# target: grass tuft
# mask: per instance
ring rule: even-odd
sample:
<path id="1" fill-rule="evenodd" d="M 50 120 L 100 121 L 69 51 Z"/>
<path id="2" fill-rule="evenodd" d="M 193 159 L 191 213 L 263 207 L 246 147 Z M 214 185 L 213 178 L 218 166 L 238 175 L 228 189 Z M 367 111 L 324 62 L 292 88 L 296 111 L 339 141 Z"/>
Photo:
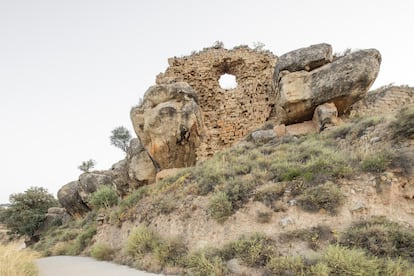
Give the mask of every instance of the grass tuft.
<path id="1" fill-rule="evenodd" d="M 38 270 L 36 265 L 35 260 L 39 257 L 38 254 L 28 249 L 19 249 L 17 244 L 4 245 L 0 243 L 0 275 L 15 276 L 34 276 L 38 275 Z"/>
<path id="2" fill-rule="evenodd" d="M 311 187 L 305 190 L 302 195 L 297 198 L 299 204 L 304 210 L 312 212 L 316 212 L 323 209 L 333 215 L 336 214 L 338 209 L 344 201 L 344 196 L 340 190 L 336 185 L 331 182 L 326 182 L 326 183 L 315 187 Z"/>

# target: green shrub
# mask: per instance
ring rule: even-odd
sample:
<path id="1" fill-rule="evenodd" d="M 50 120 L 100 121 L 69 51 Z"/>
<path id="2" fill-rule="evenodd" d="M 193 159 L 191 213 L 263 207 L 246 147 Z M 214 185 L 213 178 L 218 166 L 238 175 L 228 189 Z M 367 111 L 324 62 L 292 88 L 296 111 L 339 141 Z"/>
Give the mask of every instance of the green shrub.
<path id="1" fill-rule="evenodd" d="M 143 258 L 141 257 L 149 252 L 159 265 L 164 266 L 167 264 L 177 266 L 184 266 L 187 257 L 188 251 L 183 241 L 178 238 L 163 238 L 153 231 L 144 226 L 139 226 L 133 230 L 128 238 L 124 249 L 127 255 L 134 258 Z"/>
<path id="2" fill-rule="evenodd" d="M 305 269 L 305 265 L 302 258 L 301 257 L 283 256 L 281 257 L 277 257 L 271 258 L 269 262 L 267 263 L 266 268 L 270 274 L 271 275 L 305 275 L 304 273 Z"/>
<path id="3" fill-rule="evenodd" d="M 189 256 L 187 263 L 187 267 L 189 275 L 200 276 L 211 275 L 218 276 L 222 276 L 227 275 L 228 271 L 225 263 L 221 258 L 217 256 L 211 257 L 207 257 L 204 252 L 198 252 Z"/>
<path id="4" fill-rule="evenodd" d="M 224 246 L 221 253 L 224 259 L 229 260 L 233 258 L 237 258 L 241 260 L 246 265 L 255 267 L 259 266 L 263 266 L 267 263 L 274 252 L 273 241 L 262 234 L 256 233 L 251 236 L 247 237 L 242 237 L 239 239 Z"/>
<path id="5" fill-rule="evenodd" d="M 413 229 L 405 227 L 397 223 L 388 221 L 385 217 L 372 217 L 370 219 L 358 222 L 353 225 L 345 231 L 340 240 L 341 244 L 345 246 L 360 248 L 364 249 L 376 256 L 381 257 L 389 257 L 391 258 L 402 257 L 414 262 L 414 234 Z"/>
<path id="6" fill-rule="evenodd" d="M 257 190 L 255 195 L 254 198 L 255 201 L 259 201 L 266 205 L 266 206 L 271 207 L 273 206 L 274 202 L 281 198 L 284 194 L 285 193 L 286 185 L 281 183 L 271 183 L 273 184 L 266 185 L 261 187 Z"/>
<path id="7" fill-rule="evenodd" d="M 92 257 L 98 260 L 104 261 L 108 261 L 112 260 L 113 255 L 114 251 L 110 246 L 106 244 L 98 243 L 93 246 L 90 253 Z"/>
<path id="8" fill-rule="evenodd" d="M 231 203 L 233 212 L 234 212 L 243 206 L 248 200 L 251 197 L 254 186 L 253 180 L 249 178 L 238 178 L 234 180 L 229 180 L 225 182 L 225 184 L 221 190 L 226 194 L 228 199 Z"/>
<path id="9" fill-rule="evenodd" d="M 224 166 L 222 160 L 220 160 L 220 154 L 217 155 L 210 159 L 206 161 L 200 166 L 196 167 L 195 172 L 198 194 L 205 195 L 213 191 L 214 187 L 224 182 L 226 178 L 226 171 Z"/>
<path id="10" fill-rule="evenodd" d="M 392 132 L 392 137 L 394 140 L 413 139 L 414 137 L 414 107 L 411 106 L 400 111 L 395 120 L 389 126 Z"/>
<path id="11" fill-rule="evenodd" d="M 156 258 L 161 265 L 169 264 L 170 265 L 179 265 L 183 266 L 185 263 L 185 259 L 188 253 L 188 251 L 184 243 L 180 239 L 176 238 L 171 238 L 167 239 L 164 239 L 158 243 L 154 249 L 154 254 Z"/>
<path id="12" fill-rule="evenodd" d="M 118 204 L 119 199 L 117 194 L 115 190 L 108 186 L 104 186 L 100 188 L 96 191 L 97 192 L 92 193 L 89 199 L 89 203 L 95 208 L 99 209 L 100 208 L 108 208 Z"/>
<path id="13" fill-rule="evenodd" d="M 145 226 L 140 226 L 134 229 L 133 229 L 128 238 L 125 247 L 125 251 L 129 256 L 134 257 L 139 256 L 146 253 L 151 252 L 154 250 L 159 242 L 160 238 L 155 232 L 149 229 Z"/>
<path id="14" fill-rule="evenodd" d="M 407 276 L 414 275 L 414 269 L 413 264 L 407 261 L 400 258 L 396 258 L 398 259 L 387 259 L 383 264 L 381 267 L 381 275 L 390 275 L 403 276 Z"/>
<path id="15" fill-rule="evenodd" d="M 306 229 L 299 229 L 290 231 L 286 233 L 282 233 L 280 236 L 281 242 L 289 242 L 293 240 L 297 240 L 306 241 L 309 247 L 313 249 L 318 249 L 321 242 L 326 241 L 330 241 L 334 238 L 333 233 L 330 227 L 325 225 L 320 225 Z"/>
<path id="16" fill-rule="evenodd" d="M 338 207 L 344 202 L 344 197 L 340 190 L 336 185 L 331 182 L 326 182 L 325 184 L 310 188 L 306 189 L 302 195 L 298 197 L 298 203 L 303 209 L 311 212 L 315 212 L 321 209 L 325 209 L 327 211 L 332 214 L 336 214 Z"/>
<path id="17" fill-rule="evenodd" d="M 66 251 L 68 255 L 79 255 L 91 242 L 93 237 L 96 233 L 97 231 L 96 226 L 90 226 L 80 233 L 76 238 L 73 243 L 69 243 L 69 246 Z"/>
<path id="18" fill-rule="evenodd" d="M 321 261 L 328 267 L 330 271 L 330 275 L 373 275 L 380 275 L 380 263 L 377 258 L 367 256 L 364 251 L 355 249 L 348 249 L 338 246 L 329 246 L 326 250 L 323 256 Z"/>
<path id="19" fill-rule="evenodd" d="M 149 191 L 148 190 L 148 186 L 142 186 L 130 194 L 120 201 L 118 206 L 112 210 L 110 217 L 110 219 L 111 223 L 115 224 L 119 224 L 127 218 L 129 217 L 130 213 L 129 214 L 130 209 L 134 206 L 143 198 L 148 195 Z"/>
<path id="20" fill-rule="evenodd" d="M 390 164 L 391 164 L 393 157 L 391 153 L 387 151 L 381 151 L 377 153 L 374 153 L 368 156 L 361 162 L 361 166 L 362 170 L 368 172 L 379 173 L 385 171 Z"/>
<path id="21" fill-rule="evenodd" d="M 226 193 L 224 192 L 218 192 L 212 196 L 209 203 L 208 207 L 208 211 L 212 217 L 213 218 L 217 221 L 221 223 L 225 221 L 228 217 L 232 215 L 233 211 L 232 203 L 230 202 L 228 197 Z"/>

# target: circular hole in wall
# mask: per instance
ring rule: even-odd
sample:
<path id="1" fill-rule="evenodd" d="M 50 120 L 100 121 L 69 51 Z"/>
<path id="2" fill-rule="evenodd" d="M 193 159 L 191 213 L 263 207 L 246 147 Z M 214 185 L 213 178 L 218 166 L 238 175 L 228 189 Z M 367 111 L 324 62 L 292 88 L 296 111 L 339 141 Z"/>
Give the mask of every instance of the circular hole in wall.
<path id="1" fill-rule="evenodd" d="M 225 73 L 227 74 L 225 74 L 221 75 L 219 79 L 219 84 L 222 89 L 234 89 L 237 87 L 237 83 L 236 78 L 234 75 Z"/>

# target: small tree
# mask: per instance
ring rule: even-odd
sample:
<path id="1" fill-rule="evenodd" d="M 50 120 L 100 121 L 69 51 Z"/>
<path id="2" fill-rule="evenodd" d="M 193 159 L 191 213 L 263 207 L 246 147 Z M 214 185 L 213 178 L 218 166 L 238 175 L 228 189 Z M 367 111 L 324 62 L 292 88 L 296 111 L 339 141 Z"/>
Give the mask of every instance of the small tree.
<path id="1" fill-rule="evenodd" d="M 117 127 L 111 131 L 112 135 L 110 137 L 110 141 L 112 145 L 121 149 L 126 153 L 129 147 L 129 143 L 132 137 L 129 131 L 125 127 L 121 126 Z"/>
<path id="2" fill-rule="evenodd" d="M 10 195 L 9 199 L 11 204 L 8 208 L 2 211 L 2 222 L 5 223 L 11 234 L 18 236 L 23 236 L 25 235 L 31 238 L 35 232 L 42 224 L 46 217 L 46 214 L 49 208 L 59 205 L 57 201 L 45 188 L 39 187 L 31 187 L 23 193 L 14 194 Z"/>
<path id="3" fill-rule="evenodd" d="M 95 161 L 91 159 L 90 159 L 86 161 L 83 161 L 81 165 L 77 167 L 79 168 L 77 169 L 79 169 L 84 172 L 89 172 L 89 170 L 93 168 L 96 164 L 96 161 Z"/>

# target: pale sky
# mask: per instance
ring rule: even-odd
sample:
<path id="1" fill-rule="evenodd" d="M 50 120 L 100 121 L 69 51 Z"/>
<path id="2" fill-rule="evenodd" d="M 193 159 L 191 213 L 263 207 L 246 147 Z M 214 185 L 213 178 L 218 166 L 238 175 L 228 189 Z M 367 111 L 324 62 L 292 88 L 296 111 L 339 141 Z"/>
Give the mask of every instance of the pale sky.
<path id="1" fill-rule="evenodd" d="M 228 49 L 241 44 L 253 45 L 257 41 L 266 44 L 265 48 L 277 55 L 302 47 L 323 42 L 330 43 L 338 53 L 346 49 L 378 48 L 383 60 L 379 76 L 373 87 L 377 87 L 391 83 L 414 85 L 413 67 L 414 63 L 413 14 L 414 2 L 408 0 L 374 1 L 348 0 L 344 1 L 314 0 L 267 1 L 227 0 L 164 0 L 0 0 L 0 116 L 1 130 L 0 203 L 8 202 L 9 194 L 23 192 L 31 186 L 46 187 L 53 195 L 65 184 L 78 178 L 80 172 L 77 168 L 83 160 L 93 159 L 97 161 L 96 169 L 107 169 L 124 157 L 122 151 L 110 145 L 109 138 L 111 129 L 123 125 L 133 132 L 128 113 L 150 85 L 154 85 L 156 75 L 167 68 L 167 58 L 174 56 L 182 56 L 211 45 L 219 39 Z"/>

